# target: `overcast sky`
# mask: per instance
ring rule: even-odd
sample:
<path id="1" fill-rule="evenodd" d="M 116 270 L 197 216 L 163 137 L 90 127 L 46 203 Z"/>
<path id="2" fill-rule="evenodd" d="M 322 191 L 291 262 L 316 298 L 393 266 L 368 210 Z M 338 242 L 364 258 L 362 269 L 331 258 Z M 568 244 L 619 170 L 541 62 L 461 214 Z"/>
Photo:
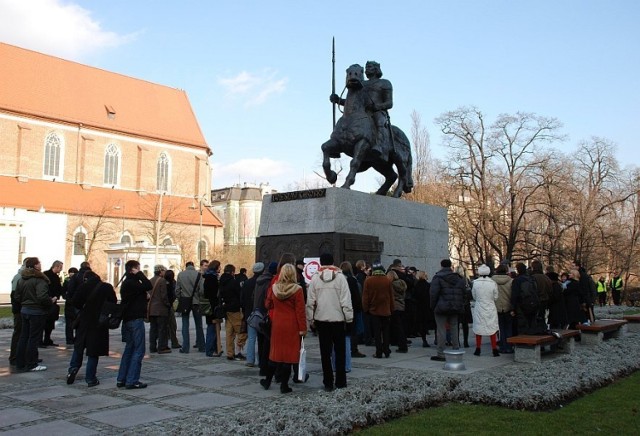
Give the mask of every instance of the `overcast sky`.
<path id="1" fill-rule="evenodd" d="M 222 188 L 238 182 L 267 182 L 281 191 L 294 182 L 317 180 L 321 158 L 320 146 L 331 134 L 331 37 L 336 37 L 336 79 L 339 89 L 344 85 L 344 71 L 350 64 L 376 60 L 394 87 L 393 123 L 410 134 L 412 110 L 419 113 L 430 134 L 435 157 L 446 158 L 434 117 L 464 105 L 475 105 L 492 121 L 499 113 L 531 112 L 561 120 L 569 140 L 555 146 L 564 151 L 574 150 L 579 142 L 594 136 L 607 138 L 618 146 L 618 158 L 625 164 L 637 165 L 640 159 L 636 130 L 640 120 L 640 25 L 640 2 L 634 0 L 604 1 L 591 0 L 483 1 L 412 0 L 391 2 L 369 2 L 269 0 L 201 1 L 118 0 L 102 1 L 24 0 L 0 0 L 0 41 L 187 91 L 206 140 L 212 149 L 213 188 Z M 360 176 L 354 188 L 367 191 L 377 189 L 376 172 Z"/>

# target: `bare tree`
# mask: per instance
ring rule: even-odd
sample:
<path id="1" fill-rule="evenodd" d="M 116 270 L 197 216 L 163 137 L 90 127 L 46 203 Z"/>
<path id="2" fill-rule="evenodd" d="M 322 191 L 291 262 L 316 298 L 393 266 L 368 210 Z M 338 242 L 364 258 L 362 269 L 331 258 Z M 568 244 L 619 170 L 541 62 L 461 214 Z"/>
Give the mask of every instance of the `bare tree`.
<path id="1" fill-rule="evenodd" d="M 70 223 L 69 228 L 71 232 L 67 235 L 67 239 L 71 244 L 75 244 L 75 229 L 82 227 L 86 232 L 86 237 L 84 255 L 86 261 L 93 262 L 93 256 L 100 248 L 111 242 L 116 242 L 114 236 L 117 231 L 117 220 L 113 216 L 113 212 L 115 207 L 115 203 L 110 201 L 105 201 L 100 207 L 98 211 L 93 210 L 89 211 L 87 207 L 80 206 L 79 215 L 73 215 L 69 217 Z"/>

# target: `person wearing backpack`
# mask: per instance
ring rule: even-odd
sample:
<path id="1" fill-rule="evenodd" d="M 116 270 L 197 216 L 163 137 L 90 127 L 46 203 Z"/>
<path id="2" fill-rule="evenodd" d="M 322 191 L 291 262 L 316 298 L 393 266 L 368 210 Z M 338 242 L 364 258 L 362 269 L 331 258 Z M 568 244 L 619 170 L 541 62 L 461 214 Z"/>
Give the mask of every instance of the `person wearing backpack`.
<path id="1" fill-rule="evenodd" d="M 512 281 L 512 294 L 511 298 L 512 308 L 512 316 L 516 316 L 517 334 L 531 335 L 541 333 L 546 330 L 546 326 L 543 321 L 539 319 L 540 302 L 535 279 L 528 275 L 526 265 L 519 262 L 516 266 L 517 277 Z"/>

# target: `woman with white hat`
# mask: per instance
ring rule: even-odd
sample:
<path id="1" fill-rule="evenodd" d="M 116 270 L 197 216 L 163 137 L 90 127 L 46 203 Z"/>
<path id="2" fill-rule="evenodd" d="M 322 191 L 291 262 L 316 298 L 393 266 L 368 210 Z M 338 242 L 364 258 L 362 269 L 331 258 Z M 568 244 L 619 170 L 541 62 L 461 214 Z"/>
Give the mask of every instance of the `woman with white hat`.
<path id="1" fill-rule="evenodd" d="M 476 336 L 476 349 L 473 355 L 480 356 L 482 336 L 490 336 L 492 350 L 494 358 L 500 355 L 497 346 L 497 333 L 499 326 L 497 310 L 495 302 L 498 298 L 498 288 L 496 283 L 488 277 L 490 274 L 490 268 L 484 264 L 478 267 L 478 274 L 480 277 L 473 282 L 472 293 L 475 304 L 473 311 L 473 330 Z"/>

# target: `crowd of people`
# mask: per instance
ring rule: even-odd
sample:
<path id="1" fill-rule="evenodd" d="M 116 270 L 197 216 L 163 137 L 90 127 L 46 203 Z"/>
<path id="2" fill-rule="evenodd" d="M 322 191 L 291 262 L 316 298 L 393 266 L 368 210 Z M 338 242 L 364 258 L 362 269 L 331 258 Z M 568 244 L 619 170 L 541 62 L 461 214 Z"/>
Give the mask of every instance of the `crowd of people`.
<path id="1" fill-rule="evenodd" d="M 274 380 L 282 393 L 292 392 L 289 382 L 302 383 L 310 377 L 299 366 L 302 341 L 309 331 L 318 336 L 324 389 L 330 391 L 346 387 L 352 359 L 365 357 L 362 346 L 375 346 L 374 358 L 389 358 L 394 345 L 396 353 L 407 353 L 410 345 L 431 347 L 427 337 L 433 329 L 437 353 L 430 359 L 443 362 L 445 347 L 469 347 L 469 325 L 475 336 L 475 356 L 481 356 L 482 336 L 489 336 L 493 356 L 514 352 L 506 341 L 511 335 L 536 334 L 594 321 L 594 304 L 606 304 L 608 290 L 612 295 L 614 304 L 620 304 L 621 279 L 617 273 L 607 284 L 602 277 L 596 283 L 578 262 L 562 274 L 536 260 L 528 266 L 518 262 L 512 270 L 505 261 L 494 269 L 480 264 L 472 280 L 460 265 L 454 267 L 450 259 L 443 259 L 439 270 L 430 282 L 425 271 L 402 265 L 401 259 L 395 259 L 387 269 L 380 263 L 369 264 L 364 261 L 336 263 L 331 253 L 321 254 L 319 269 L 307 283 L 303 275 L 304 262 L 285 252 L 277 261 L 255 263 L 248 278 L 246 269 L 214 260 L 201 260 L 198 269 L 191 261 L 177 274 L 163 265 L 155 265 L 153 276 L 149 281 L 136 260 L 127 261 L 120 285 L 120 304 L 113 286 L 105 282 L 83 261 L 79 269 L 70 268 L 64 282 L 59 278 L 64 264 L 56 260 L 49 270 L 43 272 L 38 257 L 27 257 L 13 280 L 11 298 L 14 317 L 14 330 L 9 361 L 19 371 L 43 371 L 47 369 L 39 357 L 38 347 L 57 346 L 51 336 L 60 313 L 59 300 L 65 299 L 65 341 L 73 350 L 67 374 L 67 384 L 73 384 L 86 354 L 85 381 L 89 387 L 98 386 L 97 369 L 99 357 L 109 354 L 109 327 L 101 320 L 106 307 L 118 306 L 124 347 L 117 377 L 117 387 L 129 389 L 143 389 L 148 385 L 140 381 L 148 331 L 149 353 L 167 354 L 176 349 L 181 353 L 191 353 L 190 320 L 195 324 L 195 340 L 193 348 L 209 357 L 225 357 L 259 370 L 261 387 L 268 390 Z M 182 317 L 181 342 L 178 338 L 176 316 Z M 220 340 L 222 323 L 225 329 L 225 344 Z"/>

